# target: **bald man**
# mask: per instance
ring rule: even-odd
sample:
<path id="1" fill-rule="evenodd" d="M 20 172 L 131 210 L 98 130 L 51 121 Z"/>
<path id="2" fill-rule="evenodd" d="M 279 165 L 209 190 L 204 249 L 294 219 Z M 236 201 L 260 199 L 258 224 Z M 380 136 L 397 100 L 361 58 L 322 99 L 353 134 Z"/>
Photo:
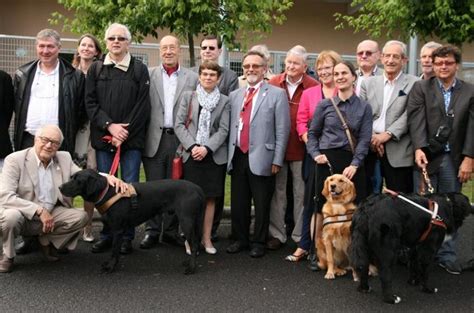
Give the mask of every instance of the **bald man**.
<path id="1" fill-rule="evenodd" d="M 150 91 L 151 111 L 150 122 L 147 133 L 145 147 L 142 159 L 147 181 L 169 178 L 171 177 L 171 164 L 178 146 L 179 142 L 174 132 L 174 124 L 178 105 L 184 92 L 195 90 L 198 82 L 198 75 L 191 70 L 181 67 L 179 63 L 180 51 L 180 44 L 178 38 L 169 35 L 162 38 L 160 42 L 160 50 L 161 64 L 157 67 L 150 68 Z M 146 235 L 140 245 L 141 249 L 149 249 L 157 243 L 161 232 L 162 224 L 161 217 L 156 217 L 146 223 Z M 173 243 L 181 243 L 178 234 L 177 219 L 165 215 L 163 240 Z"/>
<path id="2" fill-rule="evenodd" d="M 361 84 L 364 79 L 368 77 L 374 76 L 381 75 L 383 71 L 377 67 L 377 63 L 379 62 L 381 54 L 379 48 L 378 43 L 372 40 L 364 40 L 358 44 L 356 53 L 358 69 L 357 68 L 358 78 L 356 84 L 356 93 L 359 94 Z"/>

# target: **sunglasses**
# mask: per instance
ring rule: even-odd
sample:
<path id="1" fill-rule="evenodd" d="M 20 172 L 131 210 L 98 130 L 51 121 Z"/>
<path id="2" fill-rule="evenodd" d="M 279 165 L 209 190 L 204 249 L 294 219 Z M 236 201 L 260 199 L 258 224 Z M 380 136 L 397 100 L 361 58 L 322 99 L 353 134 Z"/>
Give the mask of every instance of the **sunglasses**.
<path id="1" fill-rule="evenodd" d="M 444 65 L 445 66 L 452 66 L 457 63 L 454 61 L 436 61 L 438 62 L 433 62 L 434 65 L 439 67 Z"/>
<path id="2" fill-rule="evenodd" d="M 202 45 L 201 50 L 208 50 L 212 51 L 216 50 L 216 47 L 214 46 L 203 46 Z"/>
<path id="3" fill-rule="evenodd" d="M 54 148 L 58 148 L 59 147 L 61 143 L 60 142 L 49 138 L 44 136 L 39 136 L 40 141 L 41 139 L 42 144 L 47 145 L 48 143 L 52 143 L 51 144 Z"/>
<path id="4" fill-rule="evenodd" d="M 357 51 L 357 56 L 361 57 L 365 54 L 367 57 L 371 57 L 375 52 L 371 51 L 359 51 L 358 53 Z"/>
<path id="5" fill-rule="evenodd" d="M 245 64 L 241 67 L 244 69 L 248 69 L 252 68 L 254 69 L 258 69 L 264 66 L 260 64 Z"/>
<path id="6" fill-rule="evenodd" d="M 109 41 L 113 41 L 118 40 L 116 41 L 122 42 L 127 40 L 127 38 L 120 36 L 111 36 L 106 39 Z"/>

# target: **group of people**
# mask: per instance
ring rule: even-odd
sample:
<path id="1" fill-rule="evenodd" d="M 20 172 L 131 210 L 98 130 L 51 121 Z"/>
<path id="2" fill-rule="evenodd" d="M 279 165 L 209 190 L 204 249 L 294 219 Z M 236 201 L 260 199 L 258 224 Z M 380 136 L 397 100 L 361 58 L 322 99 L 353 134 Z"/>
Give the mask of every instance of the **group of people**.
<path id="1" fill-rule="evenodd" d="M 16 254 L 27 253 L 36 241 L 48 260 L 55 261 L 58 253 L 74 249 L 80 236 L 86 241 L 95 241 L 90 251 L 100 253 L 112 248 L 112 236 L 105 222 L 97 242 L 90 231 L 94 203 L 84 203 L 84 211 L 72 209 L 71 200 L 62 196 L 58 187 L 79 169 L 72 161 L 79 151 L 87 151 L 87 166 L 107 175 L 109 184 L 120 190 L 125 182 L 138 182 L 141 163 L 148 181 L 171 178 L 173 157 L 178 154 L 184 159 L 183 179 L 192 181 L 203 189 L 206 199 L 201 243 L 206 253 L 215 254 L 216 232 L 223 212 L 226 172 L 231 178 L 231 242 L 225 252 L 236 253 L 246 249 L 253 258 L 263 257 L 268 249 L 277 250 L 291 237 L 298 247 L 286 260 L 296 262 L 304 259 L 312 252 L 315 239 L 322 233 L 323 182 L 330 174 L 341 173 L 355 183 L 358 203 L 371 194 L 381 192 L 382 186 L 401 192 L 419 192 L 424 182 L 419 171 L 426 169 L 436 192 L 460 191 L 462 184 L 470 179 L 474 164 L 474 86 L 456 77 L 462 59 L 457 47 L 430 42 L 421 49 L 422 78 L 403 73 L 407 58 L 406 44 L 395 40 L 387 41 L 381 52 L 376 41 L 366 40 L 357 46 L 357 68 L 333 50 L 323 50 L 315 62 L 316 78 L 310 71 L 306 49 L 300 45 L 291 48 L 286 55 L 284 72 L 276 75 L 269 71 L 270 54 L 264 45 L 253 46 L 242 58 L 243 77 L 217 63 L 222 46 L 219 36 L 205 36 L 201 42 L 201 65 L 188 70 L 180 65 L 180 44 L 178 38 L 167 34 L 159 44 L 161 65 L 149 68 L 130 54 L 131 34 L 125 25 L 114 23 L 104 32 L 108 52 L 103 56 L 99 41 L 89 33 L 80 38 L 75 59 L 72 65 L 58 57 L 61 46 L 59 34 L 51 29 L 40 30 L 36 39 L 37 60 L 20 67 L 12 80 L 7 74 L 2 74 L 0 139 L 9 150 L 1 151 L 0 158 L 5 158 L 0 184 L 0 222 L 2 230 L 4 255 L 0 263 L 0 272 L 12 271 Z M 148 221 L 140 248 L 149 249 L 162 241 L 184 246 L 176 216 L 165 214 Z M 454 238 L 444 244 L 438 256 L 438 263 L 452 274 L 461 273 L 455 255 Z M 126 229 L 120 253 L 131 254 L 135 229 Z M 117 148 L 120 148 L 120 170 L 122 181 L 109 174 Z M 13 154 L 7 133 L 13 111 L 15 115 L 14 150 Z M 294 228 L 290 230 L 285 220 L 288 207 L 293 207 Z M 252 204 L 255 212 L 254 230 L 250 230 Z M 22 235 L 24 241 L 15 247 L 15 237 Z M 310 265 L 317 271 L 314 255 Z M 384 70 L 377 66 L 380 59 Z"/>

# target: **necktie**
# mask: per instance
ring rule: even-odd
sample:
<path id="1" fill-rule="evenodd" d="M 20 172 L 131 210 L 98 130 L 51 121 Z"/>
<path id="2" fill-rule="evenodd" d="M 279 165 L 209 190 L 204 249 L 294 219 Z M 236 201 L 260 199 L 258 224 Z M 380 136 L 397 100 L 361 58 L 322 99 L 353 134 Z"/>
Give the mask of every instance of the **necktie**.
<path id="1" fill-rule="evenodd" d="M 242 127 L 240 135 L 240 149 L 243 153 L 247 153 L 249 149 L 249 142 L 250 124 L 250 120 L 251 116 L 252 108 L 253 97 L 255 93 L 255 88 L 249 88 L 248 93 L 243 106 L 240 116 L 242 124 Z"/>

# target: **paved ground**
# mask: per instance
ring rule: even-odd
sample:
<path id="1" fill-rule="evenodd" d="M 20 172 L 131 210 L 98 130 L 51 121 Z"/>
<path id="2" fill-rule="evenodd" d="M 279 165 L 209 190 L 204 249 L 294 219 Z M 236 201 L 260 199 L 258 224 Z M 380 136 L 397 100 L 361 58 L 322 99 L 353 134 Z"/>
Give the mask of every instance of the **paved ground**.
<path id="1" fill-rule="evenodd" d="M 54 264 L 45 262 L 39 253 L 17 257 L 15 272 L 0 275 L 0 312 L 156 312 L 345 312 L 465 312 L 474 312 L 474 272 L 466 272 L 458 276 L 450 275 L 436 267 L 431 277 L 440 291 L 437 295 L 427 295 L 406 284 L 407 270 L 398 266 L 394 286 L 403 302 L 396 306 L 384 304 L 380 297 L 380 285 L 378 280 L 372 279 L 373 294 L 360 294 L 349 276 L 326 282 L 321 272 L 314 273 L 307 269 L 307 261 L 295 265 L 282 259 L 295 248 L 291 243 L 279 251 L 268 253 L 263 259 L 252 259 L 245 253 L 230 255 L 223 251 L 229 242 L 222 240 L 216 246 L 220 252 L 215 256 L 201 255 L 198 259 L 199 269 L 195 275 L 185 276 L 181 264 L 185 258 L 184 251 L 178 247 L 163 245 L 151 250 L 135 249 L 133 254 L 122 259 L 120 270 L 112 275 L 99 274 L 99 265 L 108 255 L 89 253 L 90 244 L 81 242 L 76 251 Z M 470 216 L 462 235 L 463 256 L 473 256 L 472 246 L 474 223 L 474 216 Z M 140 227 L 133 245 L 137 246 L 143 235 L 143 231 Z M 227 223 L 220 234 L 225 236 L 229 228 Z M 94 222 L 95 234 L 101 225 Z"/>

